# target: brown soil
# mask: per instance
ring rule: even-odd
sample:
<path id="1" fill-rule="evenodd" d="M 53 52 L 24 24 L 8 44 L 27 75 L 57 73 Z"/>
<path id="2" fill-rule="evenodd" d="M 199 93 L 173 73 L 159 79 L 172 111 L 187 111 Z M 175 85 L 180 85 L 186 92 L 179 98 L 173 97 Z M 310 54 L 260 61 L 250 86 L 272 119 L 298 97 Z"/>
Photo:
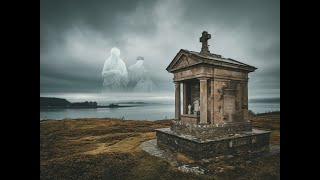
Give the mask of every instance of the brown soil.
<path id="1" fill-rule="evenodd" d="M 147 121 L 126 121 L 118 119 L 108 119 L 110 118 L 98 119 L 93 118 L 91 119 L 81 119 L 49 120 L 40 121 L 40 179 L 113 179 L 111 180 L 123 179 L 208 179 L 279 179 L 279 174 L 280 164 L 279 155 L 256 158 L 253 162 L 237 165 L 236 161 L 233 167 L 226 167 L 222 173 L 210 173 L 206 175 L 197 175 L 189 173 L 184 173 L 171 166 L 168 162 L 144 152 L 140 147 L 141 142 L 156 138 L 154 130 L 158 128 L 169 127 L 171 120 Z M 280 114 L 277 116 L 271 113 L 270 115 L 258 116 L 252 118 L 253 127 L 272 130 L 271 139 L 271 143 L 280 144 Z M 194 161 L 182 154 L 177 153 L 176 158 L 180 161 L 188 163 Z M 211 165 L 213 169 L 215 165 Z"/>

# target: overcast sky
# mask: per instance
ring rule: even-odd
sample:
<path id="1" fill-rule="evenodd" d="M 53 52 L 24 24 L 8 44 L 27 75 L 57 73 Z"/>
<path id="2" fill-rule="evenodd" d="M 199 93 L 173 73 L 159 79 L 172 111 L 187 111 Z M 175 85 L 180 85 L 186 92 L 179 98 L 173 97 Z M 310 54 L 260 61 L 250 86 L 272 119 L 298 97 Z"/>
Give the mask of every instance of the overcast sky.
<path id="1" fill-rule="evenodd" d="M 143 56 L 146 64 L 154 74 L 164 90 L 174 93 L 172 75 L 165 70 L 168 65 L 180 49 L 186 49 L 199 52 L 201 48 L 199 38 L 204 30 L 208 31 L 213 36 L 209 41 L 211 52 L 249 64 L 259 68 L 254 72 L 249 74 L 249 98 L 280 97 L 280 0 L 274 0 L 144 0 L 117 0 L 113 1 L 101 0 L 41 0 L 40 17 L 40 95 L 48 93 L 97 93 L 101 91 L 103 79 L 101 73 L 105 60 L 109 57 L 111 48 L 115 46 L 121 50 L 121 57 L 128 66 L 135 63 L 137 56 Z"/>

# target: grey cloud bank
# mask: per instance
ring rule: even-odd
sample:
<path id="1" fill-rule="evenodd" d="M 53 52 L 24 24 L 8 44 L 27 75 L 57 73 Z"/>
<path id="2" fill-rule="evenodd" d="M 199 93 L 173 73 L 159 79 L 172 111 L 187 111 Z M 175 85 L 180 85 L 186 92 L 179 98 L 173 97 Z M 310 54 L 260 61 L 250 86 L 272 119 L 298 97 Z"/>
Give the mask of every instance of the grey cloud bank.
<path id="1" fill-rule="evenodd" d="M 213 1 L 201 0 L 197 1 L 185 0 L 162 0 L 156 1 L 152 0 L 110 1 L 57 1 L 41 0 L 40 17 L 40 94 L 100 93 L 103 81 L 101 74 L 104 62 L 110 55 L 110 49 L 115 46 L 121 50 L 121 57 L 128 67 L 136 62 L 136 56 L 143 56 L 145 66 L 153 72 L 153 76 L 159 83 L 159 91 L 170 92 L 174 93 L 173 89 L 172 76 L 165 69 L 180 49 L 186 49 L 200 52 L 201 46 L 199 38 L 204 29 L 213 35 L 209 42 L 211 52 L 249 64 L 259 68 L 249 75 L 249 98 L 259 98 L 280 97 L 280 2 L 270 0 L 262 1 L 257 0 L 247 1 Z"/>

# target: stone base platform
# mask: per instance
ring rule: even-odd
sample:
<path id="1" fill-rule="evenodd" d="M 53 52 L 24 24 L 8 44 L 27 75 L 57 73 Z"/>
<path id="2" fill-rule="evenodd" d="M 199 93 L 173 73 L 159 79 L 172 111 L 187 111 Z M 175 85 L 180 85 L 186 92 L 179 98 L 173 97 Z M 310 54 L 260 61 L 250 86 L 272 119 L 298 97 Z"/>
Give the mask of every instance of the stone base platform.
<path id="1" fill-rule="evenodd" d="M 200 159 L 213 157 L 219 155 L 228 155 L 237 154 L 243 152 L 253 151 L 258 150 L 264 147 L 269 145 L 270 131 L 266 131 L 254 129 L 252 131 L 239 133 L 239 134 L 230 135 L 222 137 L 218 137 L 209 139 L 200 139 L 194 136 L 190 135 L 182 134 L 178 134 L 173 131 L 169 128 L 163 128 L 159 129 L 156 129 L 157 143 L 158 146 L 167 147 L 171 148 L 177 151 L 192 157 L 196 159 Z"/>
<path id="2" fill-rule="evenodd" d="M 198 137 L 202 139 L 210 139 L 213 137 L 223 137 L 227 135 L 228 134 L 235 134 L 243 132 L 251 132 L 252 130 L 252 126 L 250 122 L 237 122 L 221 124 L 214 125 L 210 124 L 197 124 L 187 123 L 180 121 L 173 121 L 170 129 L 178 134 L 186 134 Z"/>

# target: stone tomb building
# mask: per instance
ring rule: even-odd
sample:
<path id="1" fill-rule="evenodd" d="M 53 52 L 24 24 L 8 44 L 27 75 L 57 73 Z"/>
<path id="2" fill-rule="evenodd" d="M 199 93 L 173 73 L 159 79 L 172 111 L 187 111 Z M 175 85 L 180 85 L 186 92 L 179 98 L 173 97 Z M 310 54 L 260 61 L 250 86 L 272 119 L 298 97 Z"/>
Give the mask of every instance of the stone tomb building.
<path id="1" fill-rule="evenodd" d="M 253 130 L 251 124 L 248 120 L 248 73 L 254 72 L 257 68 L 229 58 L 224 58 L 220 55 L 210 53 L 207 42 L 211 35 L 204 31 L 200 40 L 202 47 L 200 53 L 181 49 L 174 58 L 167 68 L 167 71 L 174 74 L 173 80 L 175 84 L 175 119 L 170 128 L 156 129 L 157 141 L 157 145 L 170 147 L 195 158 L 206 158 L 221 154 L 231 154 L 241 151 L 254 150 L 269 145 L 270 131 Z M 183 89 L 181 94 L 181 85 Z"/>

